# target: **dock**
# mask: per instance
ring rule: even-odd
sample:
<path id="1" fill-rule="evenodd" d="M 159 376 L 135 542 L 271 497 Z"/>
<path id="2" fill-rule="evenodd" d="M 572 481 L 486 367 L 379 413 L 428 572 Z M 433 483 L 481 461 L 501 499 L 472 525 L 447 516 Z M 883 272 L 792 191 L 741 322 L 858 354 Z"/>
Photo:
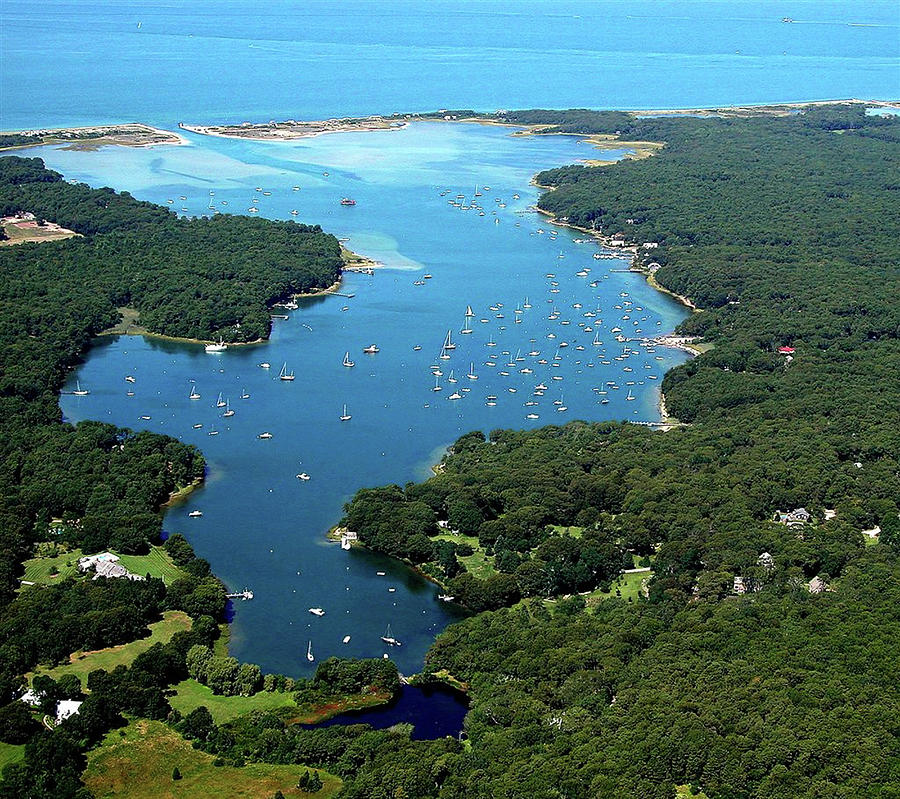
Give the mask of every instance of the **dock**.
<path id="1" fill-rule="evenodd" d="M 236 599 L 240 599 L 245 601 L 253 599 L 254 595 L 252 591 L 246 589 L 239 592 L 232 592 L 226 593 L 226 598 L 233 600 Z"/>

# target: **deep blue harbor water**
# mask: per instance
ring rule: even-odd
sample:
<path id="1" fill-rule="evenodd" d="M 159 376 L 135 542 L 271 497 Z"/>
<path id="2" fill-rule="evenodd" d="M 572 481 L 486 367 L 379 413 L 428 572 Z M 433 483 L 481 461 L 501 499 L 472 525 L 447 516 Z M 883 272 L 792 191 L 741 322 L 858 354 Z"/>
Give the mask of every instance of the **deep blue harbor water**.
<path id="1" fill-rule="evenodd" d="M 188 135 L 186 146 L 87 152 L 48 148 L 29 150 L 70 179 L 114 187 L 188 215 L 231 212 L 316 223 L 387 266 L 374 276 L 348 275 L 340 296 L 311 300 L 275 325 L 270 343 L 209 355 L 199 346 L 136 337 L 104 338 L 87 355 L 76 375 L 91 395 L 60 397 L 67 420 L 96 419 L 173 435 L 201 446 L 211 466 L 207 485 L 165 516 L 166 530 L 183 532 L 229 587 L 254 589 L 255 599 L 235 606 L 231 651 L 269 671 L 308 675 L 307 645 L 319 660 L 332 655 L 381 657 L 386 624 L 404 644 L 390 653 L 405 674 L 417 671 L 433 638 L 462 613 L 436 599 L 437 588 L 395 562 L 361 551 L 344 552 L 323 537 L 357 488 L 425 478 L 447 445 L 467 430 L 534 426 L 577 419 L 654 420 L 662 375 L 686 355 L 616 340 L 671 331 L 687 311 L 615 260 L 596 260 L 597 245 L 553 226 L 529 210 L 539 193 L 528 181 L 539 170 L 589 158 L 620 158 L 622 150 L 602 154 L 574 137 L 511 137 L 508 128 L 419 122 L 399 131 L 332 135 L 286 143 L 248 142 Z M 5 1 L 0 9 L 0 129 L 137 121 L 174 129 L 179 121 L 201 123 L 305 119 L 448 108 L 574 107 L 656 109 L 857 97 L 898 98 L 898 10 L 895 2 L 543 2 L 268 2 L 162 2 Z M 426 708 L 419 693 L 409 692 L 380 718 L 400 720 L 408 706 Z M 448 329 L 459 344 L 449 361 L 435 361 Z M 227 420 L 215 404 L 220 392 L 237 412 Z M 276 380 L 282 363 L 298 375 L 292 384 Z M 461 717 L 430 704 L 424 716 Z M 472 334 L 464 335 L 466 305 L 473 307 Z M 373 342 L 382 350 L 372 357 L 360 350 Z M 341 207 L 342 196 L 356 198 L 356 207 Z M 430 365 L 440 365 L 437 393 Z M 346 351 L 357 365 L 341 366 Z M 202 399 L 187 399 L 193 385 Z"/>

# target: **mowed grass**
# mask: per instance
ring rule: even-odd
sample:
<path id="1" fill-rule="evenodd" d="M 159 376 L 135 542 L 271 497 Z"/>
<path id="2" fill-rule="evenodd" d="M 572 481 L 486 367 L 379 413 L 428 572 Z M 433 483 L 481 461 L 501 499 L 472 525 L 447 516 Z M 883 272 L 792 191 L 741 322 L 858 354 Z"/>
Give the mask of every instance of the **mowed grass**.
<path id="1" fill-rule="evenodd" d="M 182 611 L 166 611 L 162 620 L 149 625 L 150 633 L 148 637 L 125 644 L 100 650 L 85 652 L 76 652 L 70 656 L 70 662 L 50 669 L 38 668 L 34 674 L 46 674 L 57 680 L 65 674 L 75 674 L 85 685 L 89 672 L 98 669 L 111 671 L 118 665 L 129 666 L 139 654 L 148 650 L 156 643 L 167 643 L 177 631 L 190 629 L 192 623 L 190 617 Z"/>
<path id="2" fill-rule="evenodd" d="M 651 576 L 651 571 L 623 574 L 612 583 L 611 589 L 607 594 L 597 589 L 585 597 L 589 605 L 611 598 L 616 598 L 628 601 L 638 602 L 642 585 L 644 580 L 649 580 Z"/>
<path id="3" fill-rule="evenodd" d="M 474 550 L 472 555 L 458 557 L 467 572 L 480 579 L 485 579 L 497 573 L 494 564 L 493 556 L 488 556 L 480 545 L 477 536 L 458 535 L 443 533 L 434 537 L 435 539 L 469 544 Z"/>
<path id="4" fill-rule="evenodd" d="M 50 584 L 64 580 L 66 577 L 77 574 L 77 563 L 82 554 L 81 550 L 76 549 L 71 551 L 53 556 L 39 556 L 25 561 L 23 581 L 39 584 Z"/>
<path id="5" fill-rule="evenodd" d="M 251 696 L 226 696 L 214 695 L 209 688 L 192 679 L 187 679 L 175 686 L 175 695 L 169 697 L 170 704 L 184 715 L 201 706 L 207 707 L 216 723 L 220 724 L 256 710 L 272 710 L 285 707 L 298 708 L 291 692 L 259 692 Z"/>
<path id="6" fill-rule="evenodd" d="M 16 745 L 0 742 L 0 774 L 6 765 L 22 760 L 24 756 L 24 745 Z"/>
<path id="7" fill-rule="evenodd" d="M 163 547 L 153 546 L 147 555 L 119 555 L 121 564 L 131 573 L 146 577 L 147 573 L 152 577 L 161 578 L 167 585 L 180 578 L 186 576 L 185 572 L 175 565 L 168 553 Z"/>
<path id="8" fill-rule="evenodd" d="M 189 742 L 161 722 L 140 720 L 121 730 L 114 730 L 106 736 L 100 746 L 88 753 L 88 765 L 83 776 L 84 783 L 97 799 L 112 797 L 122 799 L 269 799 L 279 790 L 287 797 L 311 796 L 295 788 L 306 767 L 295 765 L 249 764 L 243 767 L 213 766 L 214 756 L 194 749 Z M 323 771 L 318 771 L 324 788 L 314 795 L 319 799 L 327 799 L 336 795 L 341 787 L 340 779 Z M 176 766 L 182 775 L 180 780 L 172 780 L 173 770 Z"/>
<path id="9" fill-rule="evenodd" d="M 79 574 L 77 567 L 78 560 L 84 555 L 81 550 L 76 549 L 69 552 L 53 556 L 42 555 L 25 561 L 24 581 L 39 584 L 50 584 L 62 581 L 67 577 Z M 147 555 L 119 555 L 120 563 L 131 573 L 141 576 L 149 575 L 156 578 L 161 578 L 167 584 L 186 575 L 185 572 L 176 566 L 163 547 L 153 546 Z"/>

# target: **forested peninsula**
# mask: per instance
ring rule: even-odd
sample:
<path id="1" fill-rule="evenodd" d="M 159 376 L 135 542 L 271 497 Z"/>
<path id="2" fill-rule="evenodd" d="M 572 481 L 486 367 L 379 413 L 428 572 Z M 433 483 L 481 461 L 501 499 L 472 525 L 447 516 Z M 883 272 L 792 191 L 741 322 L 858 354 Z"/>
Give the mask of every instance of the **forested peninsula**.
<path id="1" fill-rule="evenodd" d="M 68 797 L 103 783 L 97 751 L 152 737 L 169 778 L 182 745 L 238 781 L 250 778 L 242 767 L 295 770 L 289 788 L 318 796 L 525 799 L 888 797 L 900 793 L 897 674 L 900 669 L 900 467 L 900 343 L 900 249 L 896 237 L 900 121 L 867 116 L 861 107 L 835 105 L 783 117 L 642 119 L 617 112 L 506 112 L 547 132 L 602 134 L 665 144 L 652 158 L 600 167 L 572 166 L 539 174 L 540 207 L 565 222 L 634 244 L 638 266 L 703 309 L 685 320 L 680 333 L 702 337 L 713 349 L 667 374 L 663 386 L 670 411 L 687 424 L 664 434 L 628 424 L 578 422 L 534 431 L 473 432 L 459 439 L 428 482 L 361 490 L 347 505 L 343 522 L 365 545 L 410 561 L 479 614 L 445 630 L 427 656 L 426 673 L 466 684 L 472 702 L 463 740 L 413 741 L 407 728 L 375 732 L 362 725 L 306 730 L 295 724 L 300 706 L 396 691 L 397 672 L 381 661 L 330 661 L 302 683 L 228 658 L 217 639 L 224 590 L 180 535 L 157 548 L 161 501 L 204 471 L 201 453 L 166 437 L 89 424 L 62 426 L 55 394 L 91 338 L 116 320 L 116 307 L 132 306 L 159 332 L 236 341 L 266 334 L 265 305 L 304 285 L 329 285 L 335 242 L 316 228 L 230 217 L 188 221 L 116 192 L 68 185 L 36 161 L 0 158 L 0 198 L 8 212 L 30 211 L 83 237 L 1 249 L 2 468 L 1 755 L 16 761 L 4 769 L 0 797 Z M 178 569 L 176 580 L 65 580 L 15 591 L 25 559 L 52 546 L 107 547 L 139 557 L 149 549 Z M 149 632 L 155 644 L 113 668 L 63 665 L 70 653 L 125 643 Z M 79 713 L 44 730 L 36 720 L 69 697 L 85 700 Z M 36 712 L 19 703 L 24 673 L 39 666 L 56 668 L 35 678 Z M 310 264 L 268 263 L 273 252 L 291 253 L 295 235 Z M 232 299 L 229 314 L 190 287 L 199 284 Z M 260 240 L 259 247 L 231 251 L 236 235 Z M 159 641 L 160 624 L 183 626 Z"/>
<path id="2" fill-rule="evenodd" d="M 898 638 L 900 395 L 900 255 L 897 207 L 900 121 L 866 116 L 862 108 L 833 105 L 782 118 L 642 119 L 611 112 L 521 112 L 505 116 L 553 132 L 599 133 L 666 143 L 653 158 L 601 167 L 572 166 L 540 173 L 535 182 L 550 188 L 538 205 L 559 220 L 637 246 L 636 264 L 705 310 L 686 319 L 680 330 L 715 347 L 666 375 L 663 386 L 669 411 L 689 425 L 663 434 L 630 425 L 577 423 L 533 431 L 496 430 L 462 436 L 427 483 L 362 490 L 347 506 L 344 521 L 366 545 L 407 560 L 439 579 L 459 602 L 484 612 L 445 631 L 427 657 L 427 669 L 468 683 L 474 703 L 465 723 L 472 749 L 418 796 L 673 797 L 677 786 L 692 785 L 710 797 L 888 796 L 897 791 Z M 633 566 L 649 568 L 635 591 Z M 379 774 L 388 781 L 392 766 L 385 761 Z"/>

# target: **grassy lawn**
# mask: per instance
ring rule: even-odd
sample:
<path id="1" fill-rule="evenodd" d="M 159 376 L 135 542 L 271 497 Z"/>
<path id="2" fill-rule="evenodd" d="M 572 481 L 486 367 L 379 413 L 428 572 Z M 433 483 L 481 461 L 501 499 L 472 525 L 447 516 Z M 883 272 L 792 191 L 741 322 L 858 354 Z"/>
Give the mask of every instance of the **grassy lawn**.
<path id="1" fill-rule="evenodd" d="M 436 539 L 468 544 L 475 550 L 471 556 L 460 556 L 459 560 L 468 572 L 480 579 L 485 579 L 497 573 L 493 564 L 493 557 L 486 555 L 476 536 L 458 535 L 443 533 L 433 537 Z"/>
<path id="2" fill-rule="evenodd" d="M 61 554 L 51 554 L 54 550 L 46 548 L 39 551 L 37 557 L 25 561 L 24 581 L 40 584 L 51 584 L 62 580 L 69 576 L 78 574 L 77 569 L 78 559 L 84 554 L 78 549 Z M 147 555 L 119 555 L 121 564 L 131 573 L 143 576 L 149 573 L 152 577 L 161 578 L 167 585 L 186 574 L 177 567 L 163 547 L 153 546 Z"/>
<path id="3" fill-rule="evenodd" d="M 0 773 L 6 765 L 22 760 L 24 756 L 24 745 L 15 745 L 0 742 Z"/>
<path id="4" fill-rule="evenodd" d="M 675 799 L 707 799 L 707 795 L 701 790 L 697 793 L 693 793 L 689 785 L 681 785 L 676 787 Z"/>
<path id="5" fill-rule="evenodd" d="M 185 576 L 185 572 L 176 566 L 169 555 L 163 547 L 153 546 L 147 555 L 120 555 L 120 563 L 131 573 L 143 576 L 149 573 L 153 577 L 161 578 L 167 585 L 175 580 Z"/>
<path id="6" fill-rule="evenodd" d="M 624 574 L 614 581 L 610 592 L 604 593 L 598 589 L 585 596 L 589 605 L 594 604 L 608 598 L 620 598 L 627 602 L 630 598 L 634 603 L 638 601 L 643 580 L 648 580 L 652 572 L 643 572 Z M 621 595 L 617 594 L 617 589 Z"/>
<path id="7" fill-rule="evenodd" d="M 47 674 L 56 680 L 65 674 L 75 674 L 86 684 L 88 673 L 99 668 L 111 671 L 118 665 L 130 665 L 139 654 L 147 650 L 155 644 L 168 642 L 177 631 L 190 629 L 192 619 L 180 611 L 168 611 L 163 614 L 163 619 L 150 625 L 150 635 L 146 638 L 110 648 L 88 652 L 77 652 L 70 656 L 70 663 L 55 667 L 51 669 L 39 668 L 34 674 Z"/>
<path id="8" fill-rule="evenodd" d="M 557 535 L 568 535 L 574 538 L 582 538 L 584 527 L 574 526 L 552 525 L 550 526 Z"/>
<path id="9" fill-rule="evenodd" d="M 88 754 L 88 766 L 83 776 L 84 782 L 96 798 L 115 797 L 122 799 L 205 799 L 210 796 L 219 799 L 270 799 L 278 789 L 287 797 L 311 796 L 296 789 L 296 783 L 307 768 L 295 765 L 249 764 L 241 768 L 213 765 L 214 756 L 193 749 L 191 744 L 161 722 L 141 720 L 108 734 L 100 746 Z M 324 799 L 335 796 L 341 787 L 341 780 L 323 771 L 318 771 L 324 788 L 314 796 Z M 172 775 L 175 766 L 181 771 L 182 779 L 174 782 Z"/>
<path id="10" fill-rule="evenodd" d="M 270 710 L 285 707 L 297 708 L 291 692 L 260 692 L 251 696 L 215 696 L 209 688 L 192 679 L 188 679 L 175 685 L 176 695 L 169 697 L 170 705 L 185 715 L 200 706 L 206 706 L 217 724 L 225 722 L 255 710 Z"/>

